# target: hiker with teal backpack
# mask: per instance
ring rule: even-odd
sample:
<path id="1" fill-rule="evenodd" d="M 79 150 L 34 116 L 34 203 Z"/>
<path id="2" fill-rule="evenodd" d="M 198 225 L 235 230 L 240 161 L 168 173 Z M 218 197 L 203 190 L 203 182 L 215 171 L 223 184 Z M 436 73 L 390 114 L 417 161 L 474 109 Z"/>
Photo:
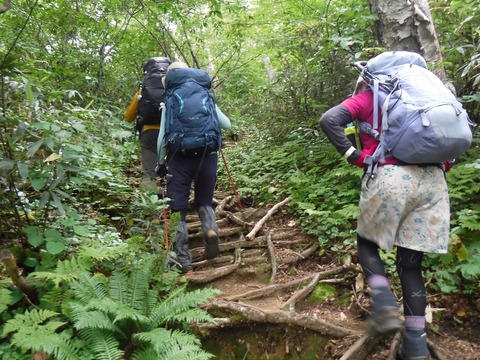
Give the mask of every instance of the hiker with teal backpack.
<path id="1" fill-rule="evenodd" d="M 468 116 L 453 94 L 427 68 L 426 61 L 419 55 L 411 52 L 399 51 L 383 53 L 369 61 L 355 64 L 361 73 L 354 95 L 323 114 L 319 121 L 322 130 L 341 155 L 351 164 L 363 168 L 365 172 L 361 182 L 360 211 L 357 226 L 357 244 L 358 258 L 368 284 L 373 307 L 366 331 L 374 336 L 402 330 L 403 336 L 397 358 L 404 360 L 425 360 L 430 358 L 425 325 L 426 295 L 425 283 L 422 274 L 422 262 L 425 252 L 436 253 L 447 253 L 450 215 L 448 190 L 444 172 L 449 170 L 451 163 L 467 150 L 471 142 L 471 130 Z M 379 254 L 380 249 L 387 251 L 396 246 L 396 268 L 402 287 L 404 323 L 400 320 L 400 309 L 387 277 L 384 265 Z M 362 149 L 358 149 L 346 136 L 343 128 L 353 122 L 357 122 Z"/>
<path id="2" fill-rule="evenodd" d="M 221 129 L 229 129 L 231 125 L 230 120 L 218 108 L 210 91 L 211 87 L 210 75 L 204 70 L 189 68 L 183 62 L 174 62 L 170 66 L 164 79 L 166 92 L 158 140 L 158 156 L 157 175 L 167 178 L 167 195 L 171 211 L 180 213 L 180 222 L 177 226 L 173 247 L 182 273 L 192 272 L 192 258 L 188 242 L 188 233 L 186 219 L 192 182 L 194 186 L 194 200 L 193 205 L 200 218 L 205 248 L 205 259 L 212 259 L 218 256 L 220 252 L 219 245 L 218 228 L 212 204 L 217 177 L 218 152 L 221 148 L 222 142 Z"/>
<path id="3" fill-rule="evenodd" d="M 163 101 L 165 90 L 162 81 L 171 62 L 170 58 L 162 57 L 152 57 L 147 61 L 143 67 L 143 79 L 141 87 L 135 94 L 125 112 L 125 120 L 128 122 L 135 122 L 136 131 L 138 131 L 140 140 L 141 150 L 142 181 L 141 185 L 144 190 L 157 191 L 155 170 L 157 161 L 157 142 L 160 125 L 161 112 L 160 105 Z"/>

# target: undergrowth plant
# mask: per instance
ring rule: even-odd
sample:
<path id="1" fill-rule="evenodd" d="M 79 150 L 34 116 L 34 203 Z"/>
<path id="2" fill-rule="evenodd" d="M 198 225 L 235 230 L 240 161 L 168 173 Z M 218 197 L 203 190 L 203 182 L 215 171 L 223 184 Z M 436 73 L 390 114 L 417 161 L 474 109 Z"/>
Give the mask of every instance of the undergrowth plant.
<path id="1" fill-rule="evenodd" d="M 288 141 L 281 144 L 276 143 L 265 135 L 251 138 L 238 143 L 236 148 L 227 148 L 226 153 L 230 160 L 231 172 L 235 178 L 240 196 L 247 199 L 253 197 L 260 205 L 279 201 L 287 196 L 292 197 L 288 209 L 296 216 L 303 231 L 318 238 L 322 252 L 327 250 L 341 257 L 344 253 L 353 254 L 355 250 L 355 232 L 362 171 L 346 163 L 320 133 L 313 129 L 303 128 L 292 132 L 288 137 Z M 476 145 L 478 141 L 477 133 L 472 148 L 447 174 L 451 202 L 452 226 L 449 254 L 443 255 L 427 254 L 425 264 L 426 274 L 431 280 L 430 285 L 445 292 L 479 294 L 480 266 L 480 255 L 478 241 L 480 234 L 480 176 L 479 167 L 480 151 Z M 387 252 L 382 255 L 390 272 L 394 274 L 395 262 L 391 252 Z M 224 176 L 219 179 L 223 188 L 229 188 Z"/>
<path id="2" fill-rule="evenodd" d="M 59 262 L 55 270 L 34 272 L 26 279 L 35 284 L 40 293 L 40 304 L 34 307 L 15 296 L 16 290 L 5 281 L 0 293 L 0 308 L 15 306 L 17 311 L 2 315 L 1 333 L 2 343 L 9 345 L 0 347 L 0 354 L 8 354 L 13 358 L 23 359 L 23 354 L 43 353 L 52 355 L 57 359 L 87 359 L 91 360 L 112 359 L 210 359 L 212 355 L 202 350 L 200 340 L 188 331 L 188 324 L 195 322 L 208 322 L 214 319 L 198 305 L 206 302 L 219 291 L 207 288 L 188 292 L 185 284 L 178 287 L 175 277 L 176 273 L 164 273 L 166 254 L 162 253 L 157 255 L 137 251 L 132 253 L 132 247 L 120 242 L 111 241 L 100 246 L 93 242 L 80 248 L 77 255 Z"/>

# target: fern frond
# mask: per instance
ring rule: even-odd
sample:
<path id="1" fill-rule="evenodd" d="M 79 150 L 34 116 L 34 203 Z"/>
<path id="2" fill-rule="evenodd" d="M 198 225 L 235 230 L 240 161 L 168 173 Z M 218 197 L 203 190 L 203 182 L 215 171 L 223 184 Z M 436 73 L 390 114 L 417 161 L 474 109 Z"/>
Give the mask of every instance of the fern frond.
<path id="1" fill-rule="evenodd" d="M 74 273 L 67 273 L 47 272 L 43 272 L 37 271 L 39 272 L 33 272 L 28 275 L 28 279 L 33 279 L 47 281 L 51 281 L 57 287 L 59 287 L 61 283 L 69 283 L 77 279 L 78 279 L 78 275 Z"/>
<path id="2" fill-rule="evenodd" d="M 79 275 L 79 280 L 72 283 L 71 287 L 74 292 L 76 298 L 83 302 L 86 302 L 91 299 L 102 299 L 107 297 L 107 292 L 106 287 L 99 279 L 93 276 L 88 273 L 82 272 Z"/>
<path id="3" fill-rule="evenodd" d="M 214 355 L 203 350 L 197 346 L 189 344 L 190 345 L 185 345 L 179 346 L 175 349 L 171 348 L 169 352 L 159 355 L 159 359 L 172 360 L 206 360 L 213 359 Z"/>
<path id="4" fill-rule="evenodd" d="M 12 344 L 21 348 L 25 351 L 40 352 L 44 352 L 55 356 L 55 359 L 64 360 L 77 360 L 79 357 L 79 348 L 75 346 L 75 343 L 71 340 L 69 335 L 62 333 L 58 334 L 50 331 L 44 331 L 47 329 L 42 329 L 36 331 L 28 336 L 23 335 L 19 333 L 15 334 L 12 339 Z"/>
<path id="5" fill-rule="evenodd" d="M 152 345 L 157 353 L 160 353 L 167 349 L 179 344 L 183 345 L 192 344 L 200 346 L 200 340 L 193 335 L 182 331 L 176 330 L 168 330 L 164 328 L 157 328 L 148 332 L 144 332 L 135 334 L 134 338 L 139 341 L 150 344 Z"/>
<path id="6" fill-rule="evenodd" d="M 173 315 L 168 321 L 173 321 L 181 323 L 189 323 L 187 324 L 193 323 L 210 322 L 214 322 L 214 318 L 206 311 L 200 308 L 193 308 L 186 311 L 184 311 L 178 314 Z"/>
<path id="7" fill-rule="evenodd" d="M 151 258 L 146 261 L 144 268 L 138 269 L 132 272 L 129 281 L 129 292 L 128 303 L 131 307 L 144 313 L 148 313 L 150 309 L 145 308 L 146 303 L 145 302 L 148 296 L 149 288 L 151 277 L 152 260 Z"/>
<path id="8" fill-rule="evenodd" d="M 150 318 L 153 326 L 156 327 L 167 322 L 175 319 L 175 317 L 191 309 L 196 307 L 200 304 L 205 303 L 214 296 L 219 293 L 219 290 L 206 288 L 204 289 L 200 289 L 190 292 L 184 293 L 174 298 L 169 297 L 169 299 L 163 302 L 152 311 Z"/>
<path id="9" fill-rule="evenodd" d="M 59 287 L 61 283 L 69 283 L 73 281 L 78 279 L 79 272 L 89 271 L 92 266 L 91 262 L 81 258 L 77 257 L 72 257 L 65 260 L 58 261 L 55 271 L 51 272 L 43 272 L 39 271 L 29 274 L 28 278 L 33 279 L 44 280 L 53 282 L 56 287 Z"/>
<path id="10" fill-rule="evenodd" d="M 8 309 L 8 306 L 12 304 L 13 300 L 12 295 L 12 291 L 6 288 L 2 287 L 0 287 L 0 313 Z"/>
<path id="11" fill-rule="evenodd" d="M 117 339 L 109 332 L 101 330 L 92 331 L 89 343 L 89 347 L 94 351 L 96 355 L 95 359 L 100 360 L 116 360 L 123 359 L 124 353 L 119 347 L 120 345 Z"/>
<path id="12" fill-rule="evenodd" d="M 74 324 L 75 328 L 80 329 L 78 330 L 85 329 L 101 329 L 108 330 L 112 332 L 120 332 L 118 328 L 114 324 L 110 318 L 104 313 L 100 311 L 87 311 L 89 312 L 84 312 L 77 314 L 77 318 L 75 320 Z"/>
<path id="13" fill-rule="evenodd" d="M 122 271 L 115 271 L 112 275 L 109 284 L 109 294 L 112 299 L 121 303 L 127 303 L 128 295 L 128 276 Z"/>
<path id="14" fill-rule="evenodd" d="M 152 346 L 145 346 L 140 348 L 139 348 L 134 351 L 131 356 L 131 360 L 158 360 L 159 358 L 157 353 Z"/>
<path id="15" fill-rule="evenodd" d="M 202 350 L 200 341 L 194 335 L 184 332 L 176 330 L 170 331 L 162 328 L 158 328 L 148 332 L 141 333 L 134 335 L 137 340 L 151 344 L 157 353 L 158 359 L 171 360 L 175 359 L 182 360 L 190 360 L 210 359 L 214 356 Z"/>
<path id="16" fill-rule="evenodd" d="M 58 313 L 48 310 L 37 310 L 35 309 L 31 311 L 26 311 L 22 314 L 18 314 L 13 318 L 8 320 L 5 325 L 3 330 L 3 334 L 6 334 L 14 332 L 18 332 L 24 335 L 28 335 L 34 332 L 38 329 L 40 324 L 42 324 L 48 320 L 59 315 Z M 57 328 L 65 323 L 62 322 L 54 322 L 59 324 Z"/>
<path id="17" fill-rule="evenodd" d="M 134 322 L 138 322 L 144 324 L 148 324 L 150 323 L 150 319 L 146 316 L 128 306 L 124 304 L 120 304 L 115 314 L 116 316 L 114 320 L 113 320 L 115 323 L 124 321 L 125 320 L 133 320 Z"/>
<path id="18" fill-rule="evenodd" d="M 101 244 L 95 239 L 88 243 L 84 242 L 82 246 L 80 247 L 79 252 L 81 256 L 87 258 L 95 260 L 115 260 L 122 257 L 130 252 L 128 244 L 119 242 L 113 245 L 111 244 Z"/>

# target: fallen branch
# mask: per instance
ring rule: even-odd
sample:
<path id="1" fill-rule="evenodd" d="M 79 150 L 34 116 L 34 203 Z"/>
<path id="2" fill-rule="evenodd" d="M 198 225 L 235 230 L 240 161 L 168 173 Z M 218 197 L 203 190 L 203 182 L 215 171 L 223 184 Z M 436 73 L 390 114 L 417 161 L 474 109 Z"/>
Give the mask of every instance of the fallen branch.
<path id="1" fill-rule="evenodd" d="M 250 233 L 246 235 L 246 239 L 248 240 L 252 240 L 254 239 L 256 234 L 262 227 L 270 217 L 274 214 L 277 209 L 290 201 L 291 199 L 292 198 L 288 197 L 287 198 L 272 207 L 262 219 L 260 219 Z"/>

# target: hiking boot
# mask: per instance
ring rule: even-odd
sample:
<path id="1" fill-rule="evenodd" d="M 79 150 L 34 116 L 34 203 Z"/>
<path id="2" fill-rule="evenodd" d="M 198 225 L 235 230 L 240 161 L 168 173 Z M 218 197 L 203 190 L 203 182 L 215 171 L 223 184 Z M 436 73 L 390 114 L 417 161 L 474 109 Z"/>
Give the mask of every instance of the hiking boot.
<path id="1" fill-rule="evenodd" d="M 400 310 L 396 302 L 396 298 L 389 288 L 385 287 L 376 289 L 372 289 L 370 293 L 373 304 L 373 310 L 370 318 L 368 322 L 367 332 L 372 335 L 388 334 L 389 333 L 401 330 L 403 326 L 402 322 L 399 317 L 400 315 Z"/>
<path id="2" fill-rule="evenodd" d="M 205 259 L 212 259 L 218 256 L 220 252 L 219 246 L 218 227 L 216 223 L 215 215 L 212 206 L 199 206 L 197 210 L 201 223 L 202 230 L 203 234 L 203 238 L 205 246 Z"/>
<path id="3" fill-rule="evenodd" d="M 176 235 L 174 240 L 173 249 L 176 255 L 176 262 L 178 267 L 182 273 L 187 273 L 192 271 L 192 257 L 191 253 L 189 249 L 188 236 L 188 232 L 187 225 L 185 221 L 181 221 L 176 227 Z"/>
<path id="4" fill-rule="evenodd" d="M 394 332 L 401 330 L 403 326 L 402 322 L 399 317 L 399 311 L 398 307 L 385 307 L 381 309 L 373 312 L 367 323 L 367 332 L 372 335 L 388 334 Z"/>
<path id="5" fill-rule="evenodd" d="M 427 344 L 427 336 L 424 330 L 406 330 L 403 335 L 403 339 L 397 355 L 397 360 L 430 360 L 430 355 Z"/>

